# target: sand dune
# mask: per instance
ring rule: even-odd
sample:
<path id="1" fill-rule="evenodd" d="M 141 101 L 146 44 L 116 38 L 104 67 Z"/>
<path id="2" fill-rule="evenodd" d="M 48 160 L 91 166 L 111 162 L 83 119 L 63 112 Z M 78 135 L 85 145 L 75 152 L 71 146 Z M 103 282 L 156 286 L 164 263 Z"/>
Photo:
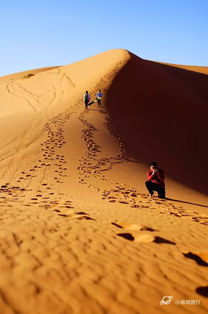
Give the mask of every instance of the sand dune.
<path id="1" fill-rule="evenodd" d="M 166 63 L 162 63 L 160 64 L 165 64 L 170 66 L 179 68 L 195 72 L 198 72 L 204 74 L 208 74 L 208 67 L 203 66 L 199 66 L 183 65 L 174 64 Z"/>
<path id="2" fill-rule="evenodd" d="M 70 65 L 32 70 L 0 78 L 0 149 L 1 153 L 0 166 L 0 217 L 1 221 L 0 240 L 0 313 L 42 314 L 85 313 L 124 313 L 207 313 L 207 248 L 206 244 L 208 219 L 206 124 L 208 94 L 206 68 L 167 65 L 144 60 L 122 49 L 109 51 Z M 149 199 L 144 186 L 145 177 L 149 161 L 157 159 L 167 174 L 167 200 L 161 200 L 156 197 Z M 105 92 L 104 102 L 101 107 L 94 103 L 85 111 L 82 99 L 83 94 L 87 88 L 94 99 L 99 87 Z M 175 300 L 200 300 L 200 305 L 176 305 Z M 159 305 L 162 298 L 169 295 L 173 297 L 171 305 Z"/>

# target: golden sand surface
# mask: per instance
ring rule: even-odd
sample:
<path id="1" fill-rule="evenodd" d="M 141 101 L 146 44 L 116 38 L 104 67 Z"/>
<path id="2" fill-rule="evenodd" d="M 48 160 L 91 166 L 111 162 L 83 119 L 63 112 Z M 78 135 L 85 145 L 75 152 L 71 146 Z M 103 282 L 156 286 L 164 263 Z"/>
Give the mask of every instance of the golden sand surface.
<path id="1" fill-rule="evenodd" d="M 208 251 L 207 238 L 208 234 L 207 157 L 207 122 L 208 78 L 203 68 L 195 70 L 181 66 L 162 64 L 141 59 L 125 50 L 120 49 L 109 51 L 70 65 L 32 70 L 0 78 L 0 272 L 0 314 L 108 314 L 208 313 Z M 166 173 L 167 199 L 162 201 L 156 195 L 149 199 L 144 183 L 149 164 L 153 160 L 157 160 Z M 99 106 L 96 102 L 85 111 L 82 96 L 87 89 L 94 100 L 99 87 L 104 93 L 103 105 Z M 161 305 L 162 296 L 173 296 L 171 304 Z M 178 300 L 198 300 L 200 304 L 177 304 Z"/>

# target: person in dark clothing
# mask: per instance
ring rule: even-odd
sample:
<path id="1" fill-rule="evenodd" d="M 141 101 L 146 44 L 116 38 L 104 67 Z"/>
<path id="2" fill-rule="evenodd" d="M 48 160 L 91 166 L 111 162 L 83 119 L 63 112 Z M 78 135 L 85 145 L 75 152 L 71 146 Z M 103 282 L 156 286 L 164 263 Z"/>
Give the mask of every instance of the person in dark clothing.
<path id="1" fill-rule="evenodd" d="M 87 109 L 89 104 L 90 98 L 91 98 L 89 93 L 87 92 L 89 91 L 86 91 L 83 97 L 83 98 L 85 105 L 86 110 Z"/>
<path id="2" fill-rule="evenodd" d="M 156 162 L 151 162 L 150 167 L 150 169 L 147 174 L 147 179 L 146 183 L 145 183 L 151 197 L 154 193 L 154 191 L 157 191 L 158 193 L 159 198 L 165 198 L 165 181 L 164 183 L 165 176 L 163 170 L 159 168 L 158 167 Z"/>

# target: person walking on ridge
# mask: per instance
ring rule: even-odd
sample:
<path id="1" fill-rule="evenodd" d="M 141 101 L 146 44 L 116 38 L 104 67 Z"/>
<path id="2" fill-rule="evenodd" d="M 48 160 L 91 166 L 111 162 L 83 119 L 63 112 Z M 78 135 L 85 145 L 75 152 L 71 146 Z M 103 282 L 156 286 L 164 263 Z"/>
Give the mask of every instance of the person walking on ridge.
<path id="1" fill-rule="evenodd" d="M 103 95 L 101 91 L 101 90 L 100 88 L 97 94 L 96 93 L 96 98 L 98 105 L 101 105 L 101 100 Z"/>
<path id="2" fill-rule="evenodd" d="M 89 93 L 87 92 L 89 91 L 86 91 L 83 97 L 83 100 L 85 104 L 85 108 L 88 109 L 88 106 L 90 99 L 91 98 Z"/>
<path id="3" fill-rule="evenodd" d="M 158 192 L 158 197 L 161 198 L 165 198 L 165 181 L 164 183 L 165 176 L 163 170 L 159 168 L 156 162 L 151 162 L 149 172 L 148 170 L 147 177 L 146 186 L 149 192 L 150 197 L 151 196 L 155 193 L 153 192 L 156 191 Z"/>

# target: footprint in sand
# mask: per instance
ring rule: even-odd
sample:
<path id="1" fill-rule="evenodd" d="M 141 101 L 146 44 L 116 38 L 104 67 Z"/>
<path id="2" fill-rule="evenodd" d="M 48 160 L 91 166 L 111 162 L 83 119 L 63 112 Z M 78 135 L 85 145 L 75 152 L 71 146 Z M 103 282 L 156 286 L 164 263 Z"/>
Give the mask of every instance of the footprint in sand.
<path id="1" fill-rule="evenodd" d="M 205 297 L 208 297 L 208 286 L 202 286 L 197 288 L 196 287 L 196 292 L 201 295 Z"/>
<path id="2" fill-rule="evenodd" d="M 1 187 L 2 189 L 7 188 L 7 185 L 2 185 Z"/>
<path id="3" fill-rule="evenodd" d="M 60 216 L 66 217 L 70 217 L 70 215 L 64 214 L 57 214 Z M 53 211 L 58 211 L 56 210 L 55 210 Z"/>
<path id="4" fill-rule="evenodd" d="M 192 217 L 192 220 L 195 222 L 199 222 L 201 224 L 208 225 L 208 218 L 205 214 L 204 216 L 196 216 Z"/>
<path id="5" fill-rule="evenodd" d="M 139 231 L 159 231 L 157 230 L 156 230 L 148 226 L 136 224 L 135 223 L 121 222 L 116 222 L 114 223 L 113 221 L 112 225 L 114 225 L 119 228 L 123 228 L 128 230 Z"/>
<path id="6" fill-rule="evenodd" d="M 173 216 L 181 218 L 183 216 L 181 214 L 174 212 L 170 212 L 170 215 L 175 215 Z"/>
<path id="7" fill-rule="evenodd" d="M 208 265 L 208 250 L 204 251 L 183 252 L 183 255 L 187 258 L 192 259 L 196 261 L 198 265 L 205 266 L 207 267 Z"/>
<path id="8" fill-rule="evenodd" d="M 162 243 L 170 244 L 175 245 L 176 243 L 174 242 L 158 236 L 155 236 L 151 234 L 142 234 L 141 231 L 151 231 L 149 232 L 159 231 L 149 226 L 148 226 L 125 222 L 113 222 L 112 225 L 116 226 L 116 227 L 124 229 L 130 230 L 133 232 L 119 233 L 116 235 L 122 237 L 125 239 L 131 241 L 147 243 L 149 242 Z"/>
<path id="9" fill-rule="evenodd" d="M 137 242 L 141 242 L 145 243 L 154 242 L 160 244 L 169 244 L 176 245 L 176 243 L 172 241 L 166 239 L 158 236 L 154 236 L 150 234 L 145 234 L 137 233 L 139 234 L 133 233 L 121 233 L 117 235 L 131 241 Z"/>
<path id="10" fill-rule="evenodd" d="M 95 222 L 95 219 L 89 216 L 87 213 L 83 212 L 75 212 L 74 215 L 71 216 L 71 218 L 76 219 L 83 220 L 81 219 L 88 220 L 94 220 Z"/>
<path id="11" fill-rule="evenodd" d="M 94 220 L 95 222 L 95 219 L 91 217 L 86 213 L 81 211 L 80 212 L 70 211 L 70 213 L 61 213 L 61 211 L 57 209 L 54 209 L 56 210 L 52 210 L 59 213 L 58 215 L 63 217 L 67 217 L 72 219 L 85 220 Z M 67 208 L 72 208 L 74 208 L 70 206 L 70 207 L 67 206 Z"/>
<path id="12" fill-rule="evenodd" d="M 119 201 L 119 203 L 124 204 L 129 204 L 129 202 L 125 201 Z"/>
<path id="13" fill-rule="evenodd" d="M 119 233 L 121 234 L 116 234 L 119 236 L 124 238 L 125 239 L 130 241 L 141 242 L 147 243 L 155 241 L 154 240 L 154 236 L 153 236 L 149 234 L 141 234 L 135 235 L 134 233 L 134 235 L 130 233 Z"/>

